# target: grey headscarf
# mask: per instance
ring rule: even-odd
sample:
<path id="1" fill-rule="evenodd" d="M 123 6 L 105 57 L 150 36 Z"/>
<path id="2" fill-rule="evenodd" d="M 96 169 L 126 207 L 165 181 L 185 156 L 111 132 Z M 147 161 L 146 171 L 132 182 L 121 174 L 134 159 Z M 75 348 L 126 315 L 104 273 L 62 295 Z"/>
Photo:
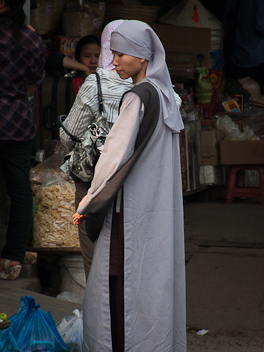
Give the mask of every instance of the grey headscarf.
<path id="1" fill-rule="evenodd" d="M 162 43 L 150 26 L 143 22 L 135 20 L 126 20 L 112 33 L 110 45 L 111 50 L 132 56 L 147 60 L 148 64 L 146 74 L 147 80 L 155 86 L 159 93 L 161 101 L 161 106 L 165 124 L 174 132 L 177 133 L 184 127 L 180 113 L 175 100 L 172 84 L 170 76 L 165 59 L 165 52 Z"/>

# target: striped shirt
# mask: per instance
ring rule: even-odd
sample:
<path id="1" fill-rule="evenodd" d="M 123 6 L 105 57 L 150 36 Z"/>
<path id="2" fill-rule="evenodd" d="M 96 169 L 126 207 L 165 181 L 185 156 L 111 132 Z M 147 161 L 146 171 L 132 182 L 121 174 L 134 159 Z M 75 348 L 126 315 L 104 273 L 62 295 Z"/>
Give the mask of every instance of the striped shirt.
<path id="1" fill-rule="evenodd" d="M 89 125 L 95 117 L 99 116 L 98 95 L 98 89 L 96 77 L 94 74 L 90 74 L 82 85 L 77 95 L 74 103 L 64 123 L 67 130 L 73 135 L 80 137 L 86 132 Z M 122 95 L 133 87 L 132 79 L 122 80 L 116 72 L 98 68 L 97 71 L 100 76 L 101 82 L 102 94 L 104 113 L 108 121 L 114 123 L 118 116 L 119 105 Z M 69 136 L 60 128 L 60 136 L 61 140 L 71 144 Z"/>

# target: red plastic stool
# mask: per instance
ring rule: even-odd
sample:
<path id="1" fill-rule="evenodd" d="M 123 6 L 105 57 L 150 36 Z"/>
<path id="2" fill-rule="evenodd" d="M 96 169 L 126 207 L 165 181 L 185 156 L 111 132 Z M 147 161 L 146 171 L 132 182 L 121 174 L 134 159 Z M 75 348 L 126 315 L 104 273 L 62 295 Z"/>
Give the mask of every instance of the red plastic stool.
<path id="1" fill-rule="evenodd" d="M 226 203 L 232 203 L 235 197 L 246 197 L 261 198 L 261 204 L 264 204 L 264 166 L 260 165 L 236 165 L 231 167 L 228 178 L 226 197 Z M 244 187 L 238 185 L 238 173 L 245 170 L 255 170 L 259 172 L 260 178 L 260 187 Z"/>

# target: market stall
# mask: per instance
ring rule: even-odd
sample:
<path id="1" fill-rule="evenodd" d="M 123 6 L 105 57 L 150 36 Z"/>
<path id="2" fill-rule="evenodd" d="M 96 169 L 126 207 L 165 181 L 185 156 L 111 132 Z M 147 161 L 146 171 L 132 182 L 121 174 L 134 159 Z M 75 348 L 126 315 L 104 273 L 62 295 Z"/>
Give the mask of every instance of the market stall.
<path id="1" fill-rule="evenodd" d="M 180 133 L 182 181 L 184 196 L 192 195 L 211 187 L 227 188 L 230 171 L 235 164 L 251 165 L 240 169 L 239 179 L 240 187 L 253 187 L 261 190 L 260 181 L 262 173 L 258 175 L 263 159 L 254 162 L 253 155 L 262 154 L 263 146 L 262 142 L 264 118 L 261 105 L 264 100 L 259 91 L 246 81 L 233 80 L 225 76 L 223 53 L 223 25 L 200 1 L 183 0 L 168 11 L 163 7 L 137 1 L 113 1 L 99 2 L 86 0 L 78 1 L 71 0 L 58 3 L 54 0 L 46 1 L 37 0 L 37 9 L 31 9 L 31 23 L 47 42 L 47 54 L 55 53 L 73 58 L 77 43 L 83 35 L 93 34 L 99 37 L 105 24 L 112 20 L 120 18 L 146 21 L 155 30 L 162 42 L 166 52 L 166 59 L 175 92 L 182 98 L 181 114 L 186 128 Z M 70 180 L 63 189 L 61 184 L 48 185 L 37 192 L 35 224 L 32 249 L 44 254 L 58 254 L 60 264 L 64 260 L 68 262 L 67 256 L 81 255 L 75 228 L 63 229 L 53 215 L 45 213 L 45 197 L 49 194 L 56 199 L 55 208 L 59 209 L 69 194 L 72 186 Z M 58 139 L 58 130 L 57 115 L 67 114 L 75 98 L 73 79 L 76 73 L 65 71 L 59 72 L 47 72 L 46 80 L 36 98 L 40 103 L 34 105 L 39 126 L 39 133 L 37 144 L 36 165 L 48 156 L 47 149 L 50 141 Z M 256 191 L 243 196 L 263 196 L 261 192 Z M 71 206 L 69 211 L 73 213 L 73 198 L 71 198 Z M 246 149 L 247 156 L 252 162 L 244 161 Z M 54 223 L 53 228 L 49 229 L 50 223 Z M 259 164 L 254 169 L 251 164 Z M 57 227 L 60 233 L 54 232 Z M 64 103 L 59 105 L 63 99 Z"/>

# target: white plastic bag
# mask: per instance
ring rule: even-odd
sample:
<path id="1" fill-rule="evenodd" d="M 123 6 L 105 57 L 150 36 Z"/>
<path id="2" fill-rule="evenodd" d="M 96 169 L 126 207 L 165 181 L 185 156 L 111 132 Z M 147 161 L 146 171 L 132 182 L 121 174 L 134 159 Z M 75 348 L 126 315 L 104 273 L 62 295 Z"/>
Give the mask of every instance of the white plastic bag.
<path id="1" fill-rule="evenodd" d="M 67 345 L 69 352 L 82 352 L 83 336 L 83 319 L 82 310 L 81 312 L 77 309 L 76 308 L 73 312 L 74 316 L 67 316 L 61 319 L 56 325 L 57 325 L 57 329 L 66 345 Z"/>

